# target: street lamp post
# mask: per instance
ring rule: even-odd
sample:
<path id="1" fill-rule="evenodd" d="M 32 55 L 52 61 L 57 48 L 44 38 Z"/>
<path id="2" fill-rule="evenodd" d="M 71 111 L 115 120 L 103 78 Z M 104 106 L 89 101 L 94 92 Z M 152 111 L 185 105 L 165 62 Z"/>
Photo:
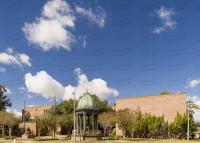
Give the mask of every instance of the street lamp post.
<path id="1" fill-rule="evenodd" d="M 74 92 L 71 94 L 74 94 L 74 143 L 75 141 L 75 93 Z"/>
<path id="2" fill-rule="evenodd" d="M 27 101 L 24 101 L 24 114 L 23 118 L 24 128 L 24 135 L 25 133 L 25 102 Z"/>
<path id="3" fill-rule="evenodd" d="M 189 107 L 188 110 L 188 129 L 187 140 L 189 143 Z"/>

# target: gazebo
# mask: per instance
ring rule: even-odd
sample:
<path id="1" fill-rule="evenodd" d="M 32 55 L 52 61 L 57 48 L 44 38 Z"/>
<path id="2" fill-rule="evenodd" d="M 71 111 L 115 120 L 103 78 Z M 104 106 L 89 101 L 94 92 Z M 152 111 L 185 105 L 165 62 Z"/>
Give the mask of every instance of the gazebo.
<path id="1" fill-rule="evenodd" d="M 82 97 L 78 103 L 78 107 L 77 105 L 76 110 L 75 116 L 76 120 L 75 127 L 76 125 L 76 133 L 75 131 L 76 140 L 98 140 L 102 139 L 102 137 L 101 130 L 98 130 L 98 110 L 96 106 L 96 104 L 93 98 L 89 95 L 87 89 L 86 92 L 84 96 Z M 90 126 L 90 116 L 91 118 L 92 123 Z M 87 124 L 86 122 L 86 117 L 88 120 Z M 73 136 L 72 134 L 71 138 L 73 141 Z M 74 131 L 73 132 L 74 134 Z"/>

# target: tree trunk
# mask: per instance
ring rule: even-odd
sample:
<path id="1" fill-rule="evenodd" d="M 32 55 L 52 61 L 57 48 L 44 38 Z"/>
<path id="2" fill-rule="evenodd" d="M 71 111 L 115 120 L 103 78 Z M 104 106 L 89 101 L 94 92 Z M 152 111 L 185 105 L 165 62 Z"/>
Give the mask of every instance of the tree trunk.
<path id="1" fill-rule="evenodd" d="M 111 128 L 111 126 L 109 130 L 108 128 L 108 137 L 110 137 Z"/>
<path id="2" fill-rule="evenodd" d="M 125 139 L 125 131 L 123 129 L 122 133 L 123 135 L 123 139 Z"/>
<path id="3" fill-rule="evenodd" d="M 4 125 L 3 123 L 2 133 L 2 137 L 4 137 L 4 131 L 5 133 L 4 129 Z"/>
<path id="4" fill-rule="evenodd" d="M 133 139 L 133 135 L 135 134 L 131 133 L 132 137 L 132 141 Z"/>
<path id="5" fill-rule="evenodd" d="M 40 129 L 38 127 L 38 132 L 39 138 L 40 140 Z"/>
<path id="6" fill-rule="evenodd" d="M 12 129 L 10 126 L 9 131 L 9 135 L 11 138 L 11 133 Z"/>

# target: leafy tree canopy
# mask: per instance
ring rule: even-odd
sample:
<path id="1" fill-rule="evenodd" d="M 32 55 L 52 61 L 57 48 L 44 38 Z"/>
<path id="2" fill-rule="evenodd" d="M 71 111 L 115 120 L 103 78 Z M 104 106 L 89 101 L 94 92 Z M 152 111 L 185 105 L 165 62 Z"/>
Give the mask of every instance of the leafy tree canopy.
<path id="1" fill-rule="evenodd" d="M 112 111 L 112 106 L 109 104 L 107 100 L 101 100 L 99 97 L 94 94 L 93 95 L 89 95 L 95 100 L 96 104 L 96 105 L 100 113 L 103 112 L 105 112 Z"/>
<path id="2" fill-rule="evenodd" d="M 180 135 L 182 130 L 186 130 L 184 131 L 187 132 L 188 118 L 188 114 L 186 113 L 184 113 L 183 117 L 177 110 L 177 114 L 175 118 L 174 122 L 172 122 L 169 124 L 167 126 L 168 131 L 175 137 L 173 138 L 177 138 Z M 194 122 L 194 118 L 192 117 L 189 118 L 190 133 L 194 133 L 192 132 L 196 131 L 196 127 Z"/>
<path id="3" fill-rule="evenodd" d="M 69 114 L 73 113 L 74 109 L 74 100 L 72 99 L 68 99 L 70 100 L 65 100 L 61 102 L 58 104 L 56 104 L 56 115 Z M 54 114 L 54 111 L 53 110 L 54 106 L 52 106 L 50 113 L 53 114 Z M 75 100 L 75 108 L 77 106 L 78 102 L 78 100 Z"/>
<path id="4" fill-rule="evenodd" d="M 0 112 L 2 110 L 6 110 L 6 106 L 7 106 L 11 107 L 12 105 L 12 101 L 11 103 L 10 99 L 6 99 L 7 97 L 7 96 L 3 94 L 8 91 L 6 89 L 3 85 L 0 85 Z"/>
<path id="5" fill-rule="evenodd" d="M 63 100 L 65 101 L 58 103 L 60 104 L 56 104 L 56 115 L 69 114 L 73 113 L 74 109 L 74 100 L 72 99 L 68 99 L 70 100 Z M 102 100 L 97 96 L 94 94 L 93 95 L 89 95 L 95 100 L 96 104 L 96 105 L 100 113 L 103 112 L 112 111 L 112 107 L 108 102 L 107 100 Z M 75 100 L 75 107 L 77 107 L 79 101 L 83 96 L 82 96 L 78 98 L 80 99 L 78 100 Z M 50 113 L 53 114 L 54 112 L 53 110 L 54 106 L 52 106 Z"/>
<path id="6" fill-rule="evenodd" d="M 159 95 L 167 94 L 171 94 L 169 92 L 165 90 L 166 91 L 162 91 Z"/>
<path id="7" fill-rule="evenodd" d="M 136 130 L 141 132 L 145 137 L 149 137 L 151 131 L 155 131 L 155 130 L 160 128 L 162 124 L 163 122 L 164 124 L 164 114 L 161 116 L 156 117 L 154 114 L 153 116 L 149 113 L 145 113 L 142 118 L 140 117 L 141 119 L 139 120 L 141 120 L 138 125 L 137 124 Z"/>
<path id="8" fill-rule="evenodd" d="M 194 110 L 191 109 L 200 109 L 199 105 L 194 104 L 194 102 L 190 100 L 189 100 L 187 101 L 186 102 L 186 107 L 190 109 L 189 113 L 191 117 L 192 115 L 192 118 L 195 113 Z"/>
<path id="9" fill-rule="evenodd" d="M 195 123 L 196 127 L 200 127 L 200 122 L 197 122 Z"/>

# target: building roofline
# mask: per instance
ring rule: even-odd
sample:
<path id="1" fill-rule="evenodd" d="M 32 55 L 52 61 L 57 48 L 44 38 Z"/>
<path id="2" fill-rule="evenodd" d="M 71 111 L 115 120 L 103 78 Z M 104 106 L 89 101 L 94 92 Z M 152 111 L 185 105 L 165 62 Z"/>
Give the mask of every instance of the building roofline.
<path id="1" fill-rule="evenodd" d="M 50 106 L 54 106 L 54 104 L 52 105 L 47 105 L 39 106 L 27 107 L 24 108 L 32 108 L 37 107 Z"/>
<path id="2" fill-rule="evenodd" d="M 155 96 L 159 96 L 159 94 L 157 95 L 151 95 L 139 96 L 135 96 L 138 97 L 144 97 Z M 181 93 L 176 93 L 166 94 L 162 94 L 161 96 L 165 95 L 178 94 L 186 93 L 188 92 L 183 92 Z M 126 97 L 122 98 L 115 98 L 118 99 L 131 98 L 136 98 L 134 97 Z"/>

